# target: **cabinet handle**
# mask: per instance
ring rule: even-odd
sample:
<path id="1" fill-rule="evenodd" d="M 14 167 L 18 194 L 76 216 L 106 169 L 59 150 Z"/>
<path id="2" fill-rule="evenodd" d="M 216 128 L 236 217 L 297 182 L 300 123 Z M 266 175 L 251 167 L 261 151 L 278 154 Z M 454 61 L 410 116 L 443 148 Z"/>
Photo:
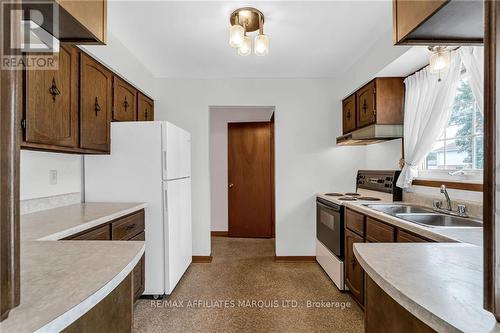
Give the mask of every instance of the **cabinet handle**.
<path id="1" fill-rule="evenodd" d="M 362 105 L 363 113 L 365 113 L 366 115 L 367 109 L 367 103 L 365 98 L 363 101 L 363 107 Z"/>
<path id="2" fill-rule="evenodd" d="M 127 225 L 125 229 L 128 231 L 134 229 L 136 225 L 135 222 L 134 224 L 128 225 Z"/>
<path id="3" fill-rule="evenodd" d="M 353 271 L 354 270 L 356 265 L 356 261 L 354 257 L 352 258 L 351 259 L 351 263 Z"/>
<path id="4" fill-rule="evenodd" d="M 125 95 L 125 101 L 124 99 L 123 105 L 125 110 L 123 111 L 127 112 L 127 108 L 129 107 L 129 104 L 127 100 L 127 98 Z"/>
<path id="5" fill-rule="evenodd" d="M 95 111 L 97 117 L 98 113 L 99 112 L 101 111 L 101 108 L 98 102 L 98 97 L 95 97 L 94 111 Z"/>
<path id="6" fill-rule="evenodd" d="M 351 114 L 350 110 L 349 110 L 346 115 L 348 120 L 350 120 L 351 116 Z"/>
<path id="7" fill-rule="evenodd" d="M 55 102 L 57 96 L 61 94 L 60 90 L 58 89 L 56 84 L 55 77 L 53 77 L 52 83 L 50 89 L 49 87 L 49 91 L 52 96 L 53 102 Z"/>

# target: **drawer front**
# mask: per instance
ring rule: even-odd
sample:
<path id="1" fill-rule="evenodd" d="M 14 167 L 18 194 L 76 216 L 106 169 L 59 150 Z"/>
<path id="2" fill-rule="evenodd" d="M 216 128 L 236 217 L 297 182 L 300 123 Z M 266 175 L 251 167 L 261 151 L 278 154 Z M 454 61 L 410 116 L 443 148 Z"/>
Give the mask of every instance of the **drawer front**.
<path id="1" fill-rule="evenodd" d="M 346 227 L 352 231 L 363 237 L 365 233 L 364 218 L 365 218 L 363 214 L 360 214 L 349 209 L 346 209 L 345 217 Z"/>
<path id="2" fill-rule="evenodd" d="M 111 235 L 109 223 L 105 225 L 94 229 L 77 235 L 78 236 L 72 236 L 65 239 L 78 240 L 109 240 L 111 239 Z"/>
<path id="3" fill-rule="evenodd" d="M 393 227 L 373 219 L 367 216 L 366 229 L 366 238 L 373 242 L 394 242 L 395 228 Z"/>
<path id="4" fill-rule="evenodd" d="M 142 295 L 144 291 L 145 281 L 145 260 L 144 255 L 134 269 L 132 273 L 133 279 L 134 300 L 136 300 Z M 145 234 L 146 233 L 142 232 L 129 240 L 131 241 L 145 241 Z"/>
<path id="5" fill-rule="evenodd" d="M 112 236 L 112 240 L 129 240 L 140 233 L 144 231 L 144 210 L 139 211 L 139 212 L 131 214 L 113 222 L 111 226 L 112 226 L 111 234 Z"/>
<path id="6" fill-rule="evenodd" d="M 420 242 L 429 242 L 429 241 L 423 238 L 405 231 L 398 229 L 397 236 L 397 242 L 405 243 Z"/>

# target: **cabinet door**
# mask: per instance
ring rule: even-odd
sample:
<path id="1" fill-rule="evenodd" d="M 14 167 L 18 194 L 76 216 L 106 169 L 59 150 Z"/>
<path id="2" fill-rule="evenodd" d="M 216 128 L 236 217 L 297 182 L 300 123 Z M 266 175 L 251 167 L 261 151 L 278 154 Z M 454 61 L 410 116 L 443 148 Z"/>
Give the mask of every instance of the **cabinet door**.
<path id="1" fill-rule="evenodd" d="M 58 70 L 26 70 L 26 123 L 25 142 L 78 148 L 78 51 L 74 46 L 61 45 L 58 60 Z"/>
<path id="2" fill-rule="evenodd" d="M 81 68 L 80 121 L 80 144 L 81 148 L 89 149 L 108 152 L 110 143 L 110 123 L 112 103 L 112 74 L 104 67 L 83 53 L 81 56 Z"/>
<path id="3" fill-rule="evenodd" d="M 375 112 L 376 108 L 375 101 L 375 83 L 374 81 L 361 88 L 357 93 L 357 126 L 360 127 L 366 126 L 375 123 Z"/>
<path id="4" fill-rule="evenodd" d="M 133 280 L 134 300 L 135 301 L 144 293 L 145 285 L 145 256 L 143 256 L 139 262 L 133 270 L 132 275 Z M 145 241 L 145 233 L 141 231 L 141 233 L 131 239 L 131 241 Z"/>
<path id="5" fill-rule="evenodd" d="M 142 121 L 153 121 L 154 119 L 154 104 L 153 100 L 150 99 L 141 93 L 138 93 L 138 103 L 137 116 L 137 120 Z"/>
<path id="6" fill-rule="evenodd" d="M 113 121 L 133 121 L 137 120 L 136 109 L 137 111 L 137 93 L 136 89 L 121 79 L 116 76 L 113 77 L 114 82 L 113 87 L 114 87 L 113 110 Z"/>
<path id="7" fill-rule="evenodd" d="M 345 231 L 345 281 L 351 292 L 353 297 L 360 305 L 364 305 L 364 271 L 361 266 L 357 261 L 354 254 L 353 249 L 353 243 L 363 243 L 363 238 L 354 233 L 347 229 Z"/>
<path id="8" fill-rule="evenodd" d="M 395 44 L 404 40 L 404 38 L 420 25 L 426 21 L 431 16 L 445 4 L 449 1 L 445 0 L 430 0 L 426 1 L 408 0 L 393 0 L 393 36 Z"/>
<path id="9" fill-rule="evenodd" d="M 356 129 L 356 107 L 355 109 L 356 98 L 355 93 L 344 100 L 342 105 L 343 123 L 343 133 L 345 134 L 352 131 Z"/>

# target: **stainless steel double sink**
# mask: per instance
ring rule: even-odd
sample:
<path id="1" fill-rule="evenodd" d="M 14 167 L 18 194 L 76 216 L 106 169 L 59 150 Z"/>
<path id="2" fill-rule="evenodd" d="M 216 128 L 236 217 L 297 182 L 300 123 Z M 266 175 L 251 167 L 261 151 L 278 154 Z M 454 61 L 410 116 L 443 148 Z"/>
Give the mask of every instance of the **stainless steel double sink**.
<path id="1" fill-rule="evenodd" d="M 470 218 L 449 215 L 435 212 L 430 208 L 416 205 L 404 204 L 363 204 L 367 207 L 410 222 L 430 227 L 447 227 L 468 228 L 483 227 L 482 221 Z"/>

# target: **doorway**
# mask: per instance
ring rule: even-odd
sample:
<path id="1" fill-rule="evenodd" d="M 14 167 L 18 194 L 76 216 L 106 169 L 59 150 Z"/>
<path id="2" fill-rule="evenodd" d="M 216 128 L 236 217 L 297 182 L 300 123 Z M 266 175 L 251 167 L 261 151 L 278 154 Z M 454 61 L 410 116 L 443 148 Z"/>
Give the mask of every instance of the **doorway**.
<path id="1" fill-rule="evenodd" d="M 274 171 L 274 120 L 275 106 L 209 106 L 210 122 L 210 184 L 211 236 L 229 236 L 229 198 L 230 192 L 229 183 L 229 144 L 228 139 L 230 125 L 236 123 L 256 123 L 269 124 L 271 132 L 270 149 L 269 147 L 271 166 L 270 176 L 271 182 L 271 200 L 267 194 L 267 204 L 271 204 L 271 233 L 268 227 L 265 233 L 239 234 L 232 233 L 231 236 L 252 237 L 274 237 L 275 233 L 275 226 Z M 266 217 L 266 224 L 270 220 Z"/>
<path id="2" fill-rule="evenodd" d="M 229 237 L 264 238 L 273 238 L 273 204 L 274 200 L 273 181 L 273 166 L 274 162 L 273 153 L 273 128 L 274 122 L 241 122 L 228 124 L 228 233 Z"/>

